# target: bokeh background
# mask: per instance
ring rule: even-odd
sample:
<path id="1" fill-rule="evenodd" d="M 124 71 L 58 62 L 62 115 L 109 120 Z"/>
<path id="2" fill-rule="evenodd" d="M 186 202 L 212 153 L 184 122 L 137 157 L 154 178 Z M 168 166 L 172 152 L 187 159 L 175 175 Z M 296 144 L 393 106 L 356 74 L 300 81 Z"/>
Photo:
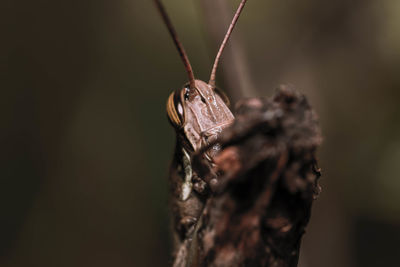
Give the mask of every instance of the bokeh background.
<path id="1" fill-rule="evenodd" d="M 151 0 L 35 0 L 3 0 L 0 5 L 0 93 L 1 142 L 0 155 L 0 265 L 8 267 L 25 266 L 170 266 L 170 256 L 167 195 L 167 171 L 174 145 L 174 133 L 166 119 L 165 102 L 171 90 L 178 88 L 186 81 L 185 70 Z M 240 66 L 248 79 L 244 93 L 224 88 L 236 101 L 239 96 L 269 96 L 280 83 L 292 83 L 307 96 L 319 115 L 325 141 L 319 152 L 323 191 L 313 208 L 312 218 L 303 241 L 300 267 L 341 267 L 398 266 L 400 238 L 400 0 L 341 0 L 263 1 L 249 0 L 236 28 L 232 45 L 240 43 L 237 53 L 242 55 Z M 163 0 L 189 55 L 198 78 L 207 80 L 217 47 L 211 19 L 215 18 L 201 1 Z M 238 4 L 238 0 L 213 0 L 216 4 L 223 1 L 230 15 Z M 224 73 L 229 66 L 224 64 L 218 79 L 219 85 L 229 84 Z M 229 51 L 221 61 L 229 62 Z"/>

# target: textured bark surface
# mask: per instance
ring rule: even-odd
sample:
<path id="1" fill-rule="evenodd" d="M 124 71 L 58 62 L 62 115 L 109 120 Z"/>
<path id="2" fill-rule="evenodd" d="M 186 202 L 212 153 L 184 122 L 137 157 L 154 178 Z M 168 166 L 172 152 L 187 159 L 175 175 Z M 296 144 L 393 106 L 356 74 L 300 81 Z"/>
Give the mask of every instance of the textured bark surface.
<path id="1" fill-rule="evenodd" d="M 260 266 L 289 267 L 297 266 L 301 239 L 309 220 L 312 202 L 320 192 L 318 181 L 320 174 L 316 164 L 315 152 L 321 142 L 321 138 L 316 116 L 305 97 L 289 86 L 281 86 L 273 97 L 264 99 L 256 98 L 242 100 L 236 106 L 236 119 L 234 125 L 223 132 L 217 142 L 221 147 L 221 151 L 214 159 L 216 164 L 212 165 L 203 158 L 203 153 L 198 153 L 193 159 L 194 170 L 209 184 L 211 194 L 208 198 L 203 211 L 189 238 L 182 243 L 182 247 L 176 255 L 174 266 Z"/>

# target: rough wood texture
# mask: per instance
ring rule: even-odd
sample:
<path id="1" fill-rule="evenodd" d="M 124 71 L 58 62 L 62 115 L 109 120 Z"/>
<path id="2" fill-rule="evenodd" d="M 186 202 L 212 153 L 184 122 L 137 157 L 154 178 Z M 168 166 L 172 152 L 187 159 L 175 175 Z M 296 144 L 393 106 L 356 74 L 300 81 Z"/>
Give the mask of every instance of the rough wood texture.
<path id="1" fill-rule="evenodd" d="M 203 211 L 190 236 L 182 245 L 175 257 L 175 266 L 261 266 L 290 267 L 297 266 L 301 238 L 309 221 L 312 202 L 318 195 L 320 191 L 318 180 L 320 173 L 316 165 L 315 152 L 321 141 L 320 132 L 315 114 L 309 105 L 305 97 L 289 86 L 281 86 L 272 98 L 265 99 L 255 98 L 243 100 L 237 105 L 236 120 L 233 126 L 223 132 L 217 141 L 222 150 L 214 159 L 216 164 L 212 166 L 203 157 L 203 153 L 198 153 L 193 159 L 194 169 L 208 183 L 211 190 Z"/>

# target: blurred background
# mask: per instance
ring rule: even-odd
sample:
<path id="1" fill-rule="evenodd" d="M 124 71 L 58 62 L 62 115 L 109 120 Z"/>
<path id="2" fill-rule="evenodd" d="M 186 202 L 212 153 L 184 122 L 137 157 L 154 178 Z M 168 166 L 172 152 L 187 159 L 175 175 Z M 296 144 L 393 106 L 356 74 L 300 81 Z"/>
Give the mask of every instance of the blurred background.
<path id="1" fill-rule="evenodd" d="M 4 1 L 0 5 L 1 37 L 0 48 L 1 165 L 0 206 L 0 265 L 8 267 L 27 266 L 170 266 L 170 256 L 167 193 L 167 172 L 175 141 L 173 130 L 166 120 L 165 103 L 170 91 L 181 87 L 187 79 L 180 59 L 152 1 L 138 0 L 67 0 Z M 234 33 L 234 38 L 222 60 L 218 83 L 235 100 L 244 96 L 270 96 L 280 83 L 292 83 L 307 96 L 319 115 L 325 141 L 319 151 L 323 191 L 314 205 L 310 224 L 303 239 L 300 262 L 301 267 L 397 266 L 400 238 L 400 0 L 275 1 L 259 1 L 249 0 Z M 217 38 L 221 7 L 231 16 L 239 0 L 163 0 L 186 48 L 198 78 L 207 80 L 221 35 Z M 240 81 L 232 83 L 227 77 L 229 68 L 238 68 Z M 227 64 L 233 57 L 238 60 L 232 65 Z"/>

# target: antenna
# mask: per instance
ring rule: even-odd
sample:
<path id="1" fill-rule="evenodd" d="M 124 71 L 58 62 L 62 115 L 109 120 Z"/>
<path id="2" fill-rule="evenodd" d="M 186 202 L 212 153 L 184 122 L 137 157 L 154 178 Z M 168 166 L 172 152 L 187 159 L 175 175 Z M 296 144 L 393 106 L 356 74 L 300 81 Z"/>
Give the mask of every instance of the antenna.
<path id="1" fill-rule="evenodd" d="M 232 32 L 247 1 L 248 0 L 241 0 L 241 2 L 236 12 L 230 25 L 222 42 L 216 57 L 214 63 L 210 77 L 209 84 L 213 87 L 215 87 L 216 72 L 221 55 Z"/>
<path id="2" fill-rule="evenodd" d="M 182 60 L 186 70 L 188 74 L 190 88 L 195 88 L 195 79 L 192 67 L 183 46 L 179 40 L 177 34 L 171 21 L 169 18 L 167 13 L 163 5 L 160 0 L 154 0 L 155 3 L 161 15 L 164 22 L 167 27 L 176 47 Z"/>

